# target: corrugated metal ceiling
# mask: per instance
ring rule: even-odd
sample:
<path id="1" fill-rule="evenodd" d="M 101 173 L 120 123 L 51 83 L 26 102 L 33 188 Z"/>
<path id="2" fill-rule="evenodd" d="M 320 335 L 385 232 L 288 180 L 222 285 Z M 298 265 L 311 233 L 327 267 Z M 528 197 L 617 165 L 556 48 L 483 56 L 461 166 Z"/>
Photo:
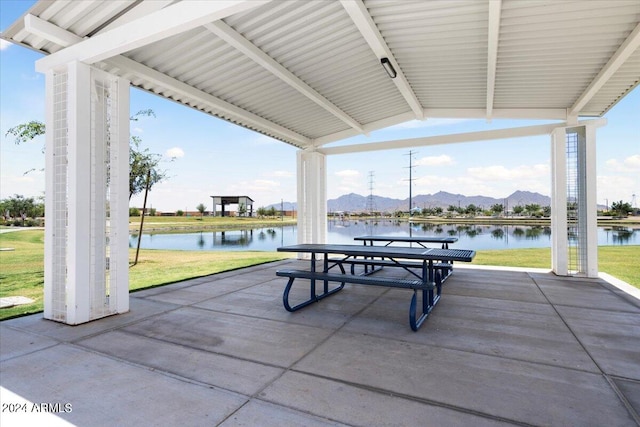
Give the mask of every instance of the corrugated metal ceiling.
<path id="1" fill-rule="evenodd" d="M 428 118 L 431 111 L 452 117 L 477 116 L 483 109 L 490 118 L 493 111 L 530 110 L 533 117 L 557 115 L 557 111 L 569 111 L 578 103 L 580 116 L 602 116 L 640 81 L 640 49 L 634 48 L 618 68 L 607 68 L 626 43 L 637 47 L 640 29 L 640 0 L 534 1 L 501 0 L 497 24 L 491 24 L 496 12 L 491 0 L 429 1 L 365 1 L 360 24 L 339 1 L 274 1 L 222 19 L 245 49 L 260 51 L 255 57 L 224 41 L 211 27 L 197 27 L 129 51 L 95 65 L 125 77 L 139 87 L 250 128 L 302 148 L 328 142 L 417 117 L 405 93 L 413 94 Z M 29 32 L 21 18 L 3 33 L 1 37 L 47 54 L 54 53 L 83 38 L 107 32 L 127 22 L 181 2 L 174 1 L 39 1 L 28 13 L 53 25 L 72 37 L 66 41 Z M 391 79 L 380 65 L 381 48 L 396 62 L 407 84 Z M 491 35 L 498 35 L 493 69 Z M 373 32 L 362 31 L 362 22 L 373 22 Z M 269 64 L 285 69 L 280 73 L 272 71 Z M 495 72 L 494 91 L 488 83 Z M 598 85 L 594 93 L 587 92 L 592 84 Z M 611 70 L 604 81 L 598 75 Z M 268 55 L 267 66 L 260 55 Z"/>

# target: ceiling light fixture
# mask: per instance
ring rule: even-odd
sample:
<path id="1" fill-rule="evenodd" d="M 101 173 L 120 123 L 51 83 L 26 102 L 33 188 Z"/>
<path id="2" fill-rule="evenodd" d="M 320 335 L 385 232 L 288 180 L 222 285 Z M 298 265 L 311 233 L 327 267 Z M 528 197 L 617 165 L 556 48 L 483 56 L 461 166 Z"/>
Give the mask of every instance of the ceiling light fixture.
<path id="1" fill-rule="evenodd" d="M 393 79 L 397 76 L 397 73 L 390 61 L 387 57 L 384 57 L 380 60 L 383 67 L 389 76 L 389 77 Z"/>

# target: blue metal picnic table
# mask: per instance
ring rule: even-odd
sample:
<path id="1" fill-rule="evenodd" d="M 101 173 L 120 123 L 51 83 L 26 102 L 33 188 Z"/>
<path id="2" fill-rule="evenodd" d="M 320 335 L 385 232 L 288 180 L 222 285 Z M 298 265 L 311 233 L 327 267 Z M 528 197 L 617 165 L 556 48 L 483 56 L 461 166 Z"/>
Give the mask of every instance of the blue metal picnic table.
<path id="1" fill-rule="evenodd" d="M 441 297 L 442 286 L 441 271 L 436 262 L 458 261 L 471 262 L 476 252 L 472 250 L 432 248 L 416 248 L 388 246 L 342 245 L 328 244 L 302 244 L 280 247 L 276 250 L 283 252 L 307 253 L 311 255 L 309 270 L 284 270 L 276 272 L 278 276 L 290 278 L 282 298 L 287 311 L 295 311 L 341 290 L 347 282 L 351 283 L 413 289 L 414 291 L 410 307 L 410 326 L 415 331 L 419 328 Z M 374 267 L 383 265 L 403 268 L 418 280 L 394 279 L 386 277 L 368 276 L 364 274 L 355 274 L 352 267 L 350 275 L 345 272 L 344 264 L 352 266 L 356 264 Z M 310 299 L 292 307 L 288 300 L 291 287 L 296 278 L 306 279 L 310 280 Z M 418 290 L 422 291 L 422 313 L 418 317 L 416 311 Z M 316 295 L 316 280 L 322 281 L 324 285 L 322 293 Z M 316 263 L 319 254 L 322 259 L 322 270 L 318 271 Z M 328 282 L 341 282 L 339 286 L 329 290 Z M 337 267 L 341 273 L 330 273 L 332 269 Z"/>

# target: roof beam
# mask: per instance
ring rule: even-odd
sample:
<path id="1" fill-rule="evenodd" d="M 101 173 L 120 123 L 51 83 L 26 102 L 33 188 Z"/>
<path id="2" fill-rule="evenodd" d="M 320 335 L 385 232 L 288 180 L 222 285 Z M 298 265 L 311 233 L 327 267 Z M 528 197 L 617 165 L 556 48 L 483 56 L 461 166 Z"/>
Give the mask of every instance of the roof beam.
<path id="1" fill-rule="evenodd" d="M 311 143 L 310 139 L 293 131 L 273 123 L 261 117 L 251 113 L 190 86 L 182 82 L 120 55 L 106 60 L 106 64 L 116 67 L 125 72 L 129 72 L 160 85 L 165 88 L 195 99 L 211 107 L 211 108 L 238 118 L 247 123 L 262 127 L 283 138 L 296 142 L 301 146 L 305 146 Z M 84 39 L 66 30 L 32 15 L 27 15 L 25 19 L 26 29 L 61 46 L 67 47 L 83 41 Z"/>
<path id="2" fill-rule="evenodd" d="M 518 109 L 493 109 L 493 119 L 515 119 L 538 120 L 567 120 L 567 110 L 562 108 L 550 109 L 535 109 L 522 108 Z M 427 108 L 424 115 L 432 119 L 438 118 L 447 119 L 458 119 L 469 120 L 482 119 L 486 117 L 486 109 L 442 109 Z M 411 111 L 403 114 L 367 124 L 363 126 L 367 132 L 371 132 L 393 126 L 408 122 L 415 119 Z M 313 140 L 314 146 L 319 147 L 324 145 L 351 137 L 356 136 L 356 133 L 351 130 L 346 130 L 324 136 Z M 424 122 L 424 126 L 429 126 L 429 122 Z"/>
<path id="3" fill-rule="evenodd" d="M 24 19 L 25 30 L 32 34 L 39 36 L 51 42 L 63 47 L 67 47 L 78 43 L 84 40 L 83 38 L 76 35 L 49 22 L 35 16 L 31 14 L 27 14 Z"/>
<path id="4" fill-rule="evenodd" d="M 489 2 L 488 33 L 488 47 L 487 70 L 487 84 L 486 107 L 486 117 L 489 122 L 492 118 L 496 75 L 498 45 L 500 28 L 501 0 L 494 0 Z"/>
<path id="5" fill-rule="evenodd" d="M 569 110 L 569 115 L 579 115 L 580 111 L 608 81 L 619 68 L 634 52 L 640 45 L 640 22 L 621 45 L 605 65 L 587 88 Z"/>
<path id="6" fill-rule="evenodd" d="M 190 30 L 216 20 L 222 19 L 230 15 L 243 12 L 269 2 L 270 0 L 215 1 L 207 2 L 191 0 L 185 0 L 99 34 L 67 48 L 36 61 L 36 71 L 43 72 L 76 60 L 88 64 L 92 64 L 123 53 Z"/>
<path id="7" fill-rule="evenodd" d="M 384 57 L 388 58 L 393 67 L 397 71 L 397 76 L 392 80 L 414 113 L 416 119 L 420 120 L 424 119 L 424 111 L 418 99 L 401 69 L 365 6 L 361 0 L 341 0 L 342 5 L 378 59 L 379 60 Z"/>
<path id="8" fill-rule="evenodd" d="M 98 34 L 105 32 L 142 17 L 162 9 L 174 2 L 171 0 L 154 0 L 152 1 L 143 1 L 135 6 L 131 9 L 111 22 L 97 33 Z"/>
<path id="9" fill-rule="evenodd" d="M 342 110 L 296 76 L 275 60 L 228 25 L 221 21 L 205 24 L 204 27 L 218 37 L 238 50 L 262 67 L 311 100 L 360 133 L 365 133 L 363 126 Z"/>
<path id="10" fill-rule="evenodd" d="M 379 142 L 375 143 L 356 144 L 344 146 L 321 148 L 316 151 L 328 155 L 342 154 L 375 151 L 394 149 L 403 149 L 421 146 L 427 146 L 492 140 L 525 137 L 549 134 L 556 128 L 568 127 L 566 123 L 553 123 L 523 127 L 492 130 L 435 136 Z M 606 125 L 607 121 L 606 119 L 580 121 L 577 125 L 588 125 L 598 127 Z"/>

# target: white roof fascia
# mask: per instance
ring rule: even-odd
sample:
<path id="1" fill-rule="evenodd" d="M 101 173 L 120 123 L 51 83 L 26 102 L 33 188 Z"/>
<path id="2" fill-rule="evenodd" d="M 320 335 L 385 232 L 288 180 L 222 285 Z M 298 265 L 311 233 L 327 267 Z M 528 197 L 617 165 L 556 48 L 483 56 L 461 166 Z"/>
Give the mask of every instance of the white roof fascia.
<path id="1" fill-rule="evenodd" d="M 249 0 L 205 2 L 190 0 L 185 0 L 152 13 L 95 36 L 36 61 L 36 71 L 43 72 L 76 60 L 88 64 L 92 64 L 126 52 L 187 31 L 213 21 L 221 19 L 233 14 L 243 12 L 267 3 L 271 0 Z"/>
<path id="2" fill-rule="evenodd" d="M 488 122 L 492 119 L 494 97 L 496 73 L 498 48 L 500 25 L 500 17 L 502 4 L 501 0 L 489 1 L 488 34 L 488 47 L 487 70 L 487 84 L 486 107 L 486 116 Z"/>
<path id="3" fill-rule="evenodd" d="M 537 125 L 524 127 L 503 129 L 444 135 L 378 142 L 374 143 L 356 144 L 344 146 L 321 148 L 316 151 L 327 155 L 331 155 L 364 152 L 394 149 L 403 149 L 422 146 L 427 146 L 471 142 L 512 138 L 516 138 L 550 134 L 555 128 L 567 127 L 568 123 L 553 123 L 551 124 Z M 607 121 L 606 119 L 580 121 L 577 125 L 588 125 L 598 127 L 606 125 Z"/>
<path id="4" fill-rule="evenodd" d="M 418 99 L 393 55 L 370 15 L 361 0 L 341 0 L 342 5 L 352 20 L 379 60 L 384 57 L 388 58 L 390 62 L 396 71 L 397 75 L 392 80 L 414 113 L 416 119 L 420 120 L 424 119 L 424 111 Z"/>
<path id="5" fill-rule="evenodd" d="M 241 52 L 249 58 L 299 92 L 360 133 L 365 133 L 363 126 L 296 76 L 279 63 L 256 46 L 228 25 L 221 21 L 205 24 L 204 27 L 218 37 Z"/>
<path id="6" fill-rule="evenodd" d="M 583 93 L 569 109 L 569 115 L 579 115 L 580 111 L 607 82 L 619 68 L 635 51 L 640 45 L 640 22 L 620 46 Z"/>

